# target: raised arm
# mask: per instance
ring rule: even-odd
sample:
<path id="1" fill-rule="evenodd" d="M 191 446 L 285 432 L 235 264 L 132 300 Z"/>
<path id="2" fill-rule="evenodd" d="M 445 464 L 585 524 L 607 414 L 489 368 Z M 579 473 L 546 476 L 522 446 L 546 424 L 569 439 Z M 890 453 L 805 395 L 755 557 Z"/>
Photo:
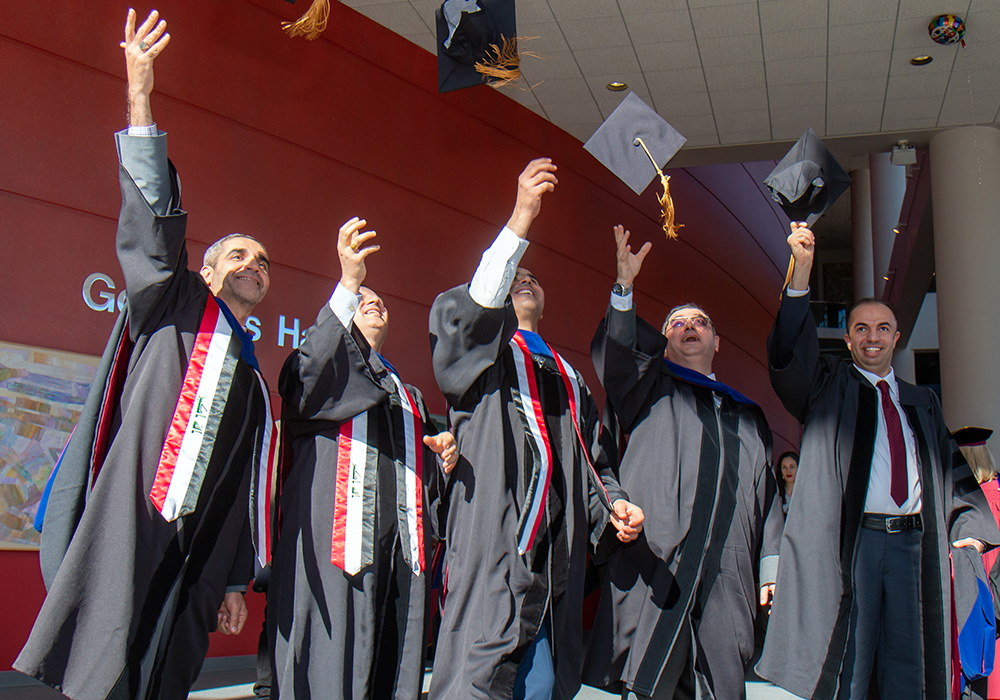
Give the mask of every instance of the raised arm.
<path id="1" fill-rule="evenodd" d="M 479 399 L 479 381 L 485 371 L 494 365 L 516 331 L 519 324 L 509 298 L 509 291 L 519 262 L 527 246 L 527 235 L 531 224 L 540 211 L 542 195 L 552 191 L 557 183 L 555 175 L 556 167 L 549 158 L 540 158 L 530 162 L 518 178 L 517 197 L 511 217 L 494 242 L 485 252 L 470 284 L 452 289 L 438 296 L 431 308 L 430 319 L 430 338 L 435 378 L 450 405 L 460 408 L 474 405 Z"/>
<path id="2" fill-rule="evenodd" d="M 279 381 L 279 393 L 300 419 L 310 420 L 317 419 L 340 423 L 368 409 L 385 398 L 391 390 L 391 379 L 384 385 L 379 381 L 386 370 L 373 353 L 371 344 L 354 325 L 354 316 L 361 300 L 361 286 L 367 274 L 367 258 L 380 249 L 378 245 L 362 246 L 376 237 L 375 231 L 362 231 L 367 222 L 355 216 L 340 228 L 337 239 L 337 249 L 341 267 L 341 278 L 330 299 L 321 309 L 314 325 L 307 330 L 303 342 L 289 357 L 282 370 Z"/>
<path id="3" fill-rule="evenodd" d="M 822 383 L 823 364 L 820 360 L 819 341 L 814 321 L 809 308 L 809 280 L 815 252 L 815 240 L 811 231 L 802 222 L 793 222 L 788 240 L 794 262 L 793 273 L 788 287 L 782 294 L 781 304 L 768 340 L 768 353 L 770 376 L 773 388 L 789 412 L 800 422 L 804 421 L 813 394 Z"/>

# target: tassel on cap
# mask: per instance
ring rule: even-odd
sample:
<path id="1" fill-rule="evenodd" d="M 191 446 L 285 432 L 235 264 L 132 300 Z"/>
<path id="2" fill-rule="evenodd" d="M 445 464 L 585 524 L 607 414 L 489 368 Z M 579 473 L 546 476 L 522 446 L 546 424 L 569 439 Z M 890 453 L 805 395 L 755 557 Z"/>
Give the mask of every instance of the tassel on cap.
<path id="1" fill-rule="evenodd" d="M 475 70 L 481 75 L 488 79 L 490 86 L 497 88 L 504 87 L 518 80 L 521 76 L 519 65 L 522 56 L 541 58 L 537 53 L 517 50 L 519 42 L 537 37 L 516 37 L 509 39 L 501 35 L 502 48 L 496 44 L 490 44 L 486 59 L 479 61 L 475 64 Z"/>
<path id="2" fill-rule="evenodd" d="M 292 37 L 302 36 L 309 40 L 315 40 L 326 29 L 330 13 L 330 7 L 329 0 L 314 0 L 310 8 L 304 15 L 294 22 L 281 22 L 282 29 Z"/>

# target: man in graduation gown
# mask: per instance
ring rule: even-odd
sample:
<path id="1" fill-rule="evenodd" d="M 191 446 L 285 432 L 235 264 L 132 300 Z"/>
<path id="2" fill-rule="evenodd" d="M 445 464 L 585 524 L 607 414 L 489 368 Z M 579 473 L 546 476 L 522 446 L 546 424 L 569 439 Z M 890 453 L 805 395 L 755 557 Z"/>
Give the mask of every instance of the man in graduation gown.
<path id="1" fill-rule="evenodd" d="M 932 391 L 897 380 L 890 364 L 898 333 L 892 308 L 872 298 L 859 301 L 848 315 L 847 343 L 853 362 L 820 354 L 817 333 L 809 306 L 808 285 L 816 241 L 804 223 L 793 223 L 789 242 L 795 266 L 767 344 L 772 385 L 788 411 L 804 424 L 800 465 L 782 539 L 774 602 L 758 674 L 797 695 L 808 698 L 865 698 L 871 680 L 877 683 L 881 699 L 944 698 L 950 693 L 953 616 L 949 554 L 950 545 L 981 548 L 1000 542 L 1000 535 L 980 489 L 947 431 L 938 398 Z"/>
<path id="2" fill-rule="evenodd" d="M 241 592 L 253 574 L 253 550 L 248 512 L 253 474 L 270 449 L 271 424 L 266 387 L 256 367 L 252 343 L 242 324 L 269 288 L 268 261 L 262 245 L 245 236 L 228 237 L 209 248 L 200 274 L 189 271 L 178 179 L 166 160 L 166 135 L 156 131 L 150 109 L 153 61 L 170 39 L 155 11 L 137 30 L 135 12 L 129 10 L 124 43 L 129 78 L 130 130 L 117 135 L 123 200 L 116 244 L 127 290 L 127 302 L 113 332 L 79 422 L 54 477 L 43 528 L 41 563 L 48 593 L 26 645 L 13 666 L 74 698 L 184 698 L 197 675 L 217 621 L 229 632 L 239 632 L 247 615 Z"/>
<path id="3" fill-rule="evenodd" d="M 691 303 L 672 309 L 661 332 L 636 316 L 631 287 L 651 244 L 632 254 L 628 230 L 615 226 L 618 273 L 606 319 L 600 324 L 592 346 L 594 363 L 623 432 L 630 435 L 620 468 L 620 481 L 647 515 L 642 535 L 613 556 L 602 576 L 602 593 L 585 667 L 584 682 L 621 692 L 623 697 L 744 699 L 744 676 L 753 652 L 758 576 L 766 599 L 767 585 L 773 583 L 782 521 L 773 474 L 769 466 L 771 435 L 761 408 L 715 378 L 711 367 L 720 342 L 708 314 Z"/>
<path id="4" fill-rule="evenodd" d="M 600 428 L 597 411 L 581 376 L 535 332 L 546 301 L 542 287 L 529 271 L 516 267 L 527 245 L 527 228 L 538 213 L 542 195 L 556 186 L 555 167 L 548 158 L 531 161 L 519 178 L 517 202 L 511 219 L 482 259 L 471 283 L 442 293 L 432 305 L 430 323 L 432 354 L 437 380 L 450 405 L 450 418 L 461 456 L 449 480 L 447 502 L 445 599 L 429 697 L 435 700 L 446 698 L 572 698 L 579 688 L 582 660 L 582 600 L 589 531 L 595 541 L 603 534 L 629 541 L 641 530 L 642 515 L 616 483 L 609 463 L 590 457 Z"/>
<path id="5" fill-rule="evenodd" d="M 284 364 L 279 385 L 284 404 L 283 429 L 292 451 L 280 497 L 282 523 L 270 577 L 268 618 L 274 643 L 274 680 L 271 694 L 302 700 L 333 697 L 419 699 L 426 642 L 425 607 L 430 558 L 426 550 L 434 528 L 432 509 L 440 478 L 436 452 L 441 454 L 446 471 L 458 460 L 454 438 L 446 432 L 435 435 L 420 392 L 402 382 L 392 365 L 379 354 L 388 332 L 388 312 L 379 296 L 361 284 L 366 274 L 366 259 L 380 246 L 365 245 L 376 233 L 360 231 L 366 222 L 355 217 L 341 228 L 337 241 L 343 276 L 302 342 Z"/>

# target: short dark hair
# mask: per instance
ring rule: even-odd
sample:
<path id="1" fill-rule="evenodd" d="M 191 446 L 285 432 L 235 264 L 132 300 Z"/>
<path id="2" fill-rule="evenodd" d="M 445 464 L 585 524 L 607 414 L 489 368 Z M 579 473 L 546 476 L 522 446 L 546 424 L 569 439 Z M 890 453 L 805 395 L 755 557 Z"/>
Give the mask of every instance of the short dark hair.
<path id="1" fill-rule="evenodd" d="M 854 311 L 861 306 L 874 304 L 886 307 L 892 314 L 894 320 L 898 323 L 898 318 L 894 307 L 891 303 L 872 297 L 865 297 L 855 302 L 849 309 L 846 317 L 847 329 L 849 332 L 851 324 L 851 321 Z"/>
<path id="2" fill-rule="evenodd" d="M 206 249 L 203 258 L 203 267 L 214 267 L 218 259 L 222 252 L 223 243 L 233 238 L 239 237 L 253 241 L 264 247 L 262 243 L 252 236 L 240 233 L 232 233 L 216 241 Z"/>
<path id="3" fill-rule="evenodd" d="M 661 327 L 661 334 L 665 335 L 668 327 L 669 320 L 676 312 L 687 309 L 694 309 L 700 311 L 708 320 L 714 333 L 715 331 L 714 324 L 701 305 L 693 302 L 690 302 L 673 307 L 668 313 Z"/>

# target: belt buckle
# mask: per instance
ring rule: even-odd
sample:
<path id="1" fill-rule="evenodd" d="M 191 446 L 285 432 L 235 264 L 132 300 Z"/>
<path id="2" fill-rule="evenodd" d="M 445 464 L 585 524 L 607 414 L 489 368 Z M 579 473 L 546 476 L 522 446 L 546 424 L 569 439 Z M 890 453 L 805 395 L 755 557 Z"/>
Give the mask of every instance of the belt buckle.
<path id="1" fill-rule="evenodd" d="M 887 517 L 885 520 L 885 528 L 887 533 L 892 534 L 902 532 L 906 530 L 905 526 L 906 520 L 905 516 L 896 516 L 894 517 Z"/>

